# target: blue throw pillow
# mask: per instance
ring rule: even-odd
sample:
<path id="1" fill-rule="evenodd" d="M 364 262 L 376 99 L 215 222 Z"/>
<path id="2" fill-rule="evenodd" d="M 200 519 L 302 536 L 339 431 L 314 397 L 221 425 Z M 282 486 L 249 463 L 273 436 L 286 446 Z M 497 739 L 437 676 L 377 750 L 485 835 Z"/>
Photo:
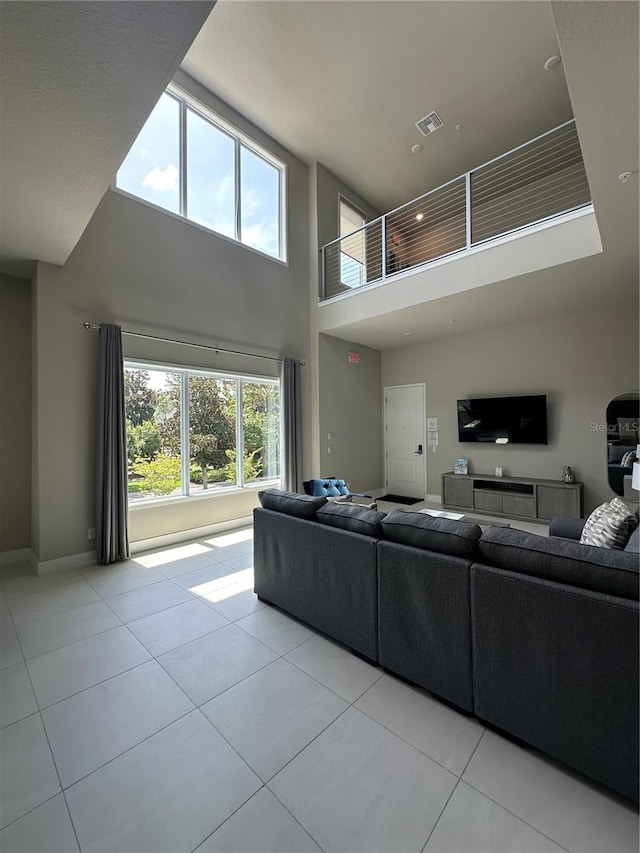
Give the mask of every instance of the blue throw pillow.
<path id="1" fill-rule="evenodd" d="M 341 495 L 349 495 L 350 492 L 346 484 L 345 480 L 341 479 L 336 479 L 336 486 L 338 490 Z"/>
<path id="2" fill-rule="evenodd" d="M 338 497 L 341 493 L 337 486 L 337 481 L 334 479 L 330 479 L 325 481 L 326 487 L 326 495 L 332 497 Z"/>
<path id="3" fill-rule="evenodd" d="M 319 479 L 315 479 L 311 481 L 312 495 L 318 497 L 320 496 L 325 497 L 329 494 L 327 488 L 327 481 Z"/>

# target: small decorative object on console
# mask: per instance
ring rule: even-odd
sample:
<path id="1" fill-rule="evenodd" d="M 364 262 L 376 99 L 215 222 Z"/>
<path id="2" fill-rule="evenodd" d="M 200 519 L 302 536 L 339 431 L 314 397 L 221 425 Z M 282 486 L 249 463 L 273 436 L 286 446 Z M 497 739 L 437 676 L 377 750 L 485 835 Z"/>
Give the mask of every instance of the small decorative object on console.
<path id="1" fill-rule="evenodd" d="M 454 474 L 461 474 L 465 475 L 468 474 L 468 458 L 456 458 L 454 464 Z"/>
<path id="2" fill-rule="evenodd" d="M 575 477 L 570 466 L 564 466 L 562 474 L 562 481 L 566 483 L 576 483 Z"/>

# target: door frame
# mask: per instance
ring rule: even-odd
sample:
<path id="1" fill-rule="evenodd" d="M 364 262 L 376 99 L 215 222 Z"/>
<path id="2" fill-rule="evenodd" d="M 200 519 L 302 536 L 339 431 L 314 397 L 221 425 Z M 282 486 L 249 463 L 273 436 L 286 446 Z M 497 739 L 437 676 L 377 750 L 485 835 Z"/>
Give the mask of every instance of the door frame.
<path id="1" fill-rule="evenodd" d="M 426 383 L 412 383 L 396 384 L 388 386 L 383 386 L 383 424 L 382 424 L 384 440 L 384 487 L 388 492 L 388 450 L 387 427 L 387 391 L 395 389 L 417 387 L 422 388 L 423 406 L 422 418 L 424 426 L 423 463 L 424 489 L 425 494 L 423 499 L 427 500 L 427 462 L 426 397 Z"/>

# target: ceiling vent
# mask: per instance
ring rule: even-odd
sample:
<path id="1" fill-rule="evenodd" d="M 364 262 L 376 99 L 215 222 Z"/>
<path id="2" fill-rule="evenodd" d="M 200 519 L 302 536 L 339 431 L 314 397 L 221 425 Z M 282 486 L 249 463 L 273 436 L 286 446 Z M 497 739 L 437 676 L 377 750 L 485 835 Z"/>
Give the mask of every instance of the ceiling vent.
<path id="1" fill-rule="evenodd" d="M 426 116 L 415 123 L 415 125 L 421 133 L 425 137 L 442 127 L 444 123 L 442 119 L 435 110 L 433 111 Z"/>

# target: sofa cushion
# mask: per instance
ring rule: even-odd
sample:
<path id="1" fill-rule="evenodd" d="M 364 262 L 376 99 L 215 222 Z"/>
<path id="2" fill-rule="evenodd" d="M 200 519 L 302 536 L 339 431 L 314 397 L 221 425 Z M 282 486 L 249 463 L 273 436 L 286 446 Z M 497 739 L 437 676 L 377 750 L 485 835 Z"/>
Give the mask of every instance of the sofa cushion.
<path id="1" fill-rule="evenodd" d="M 604 548 L 621 550 L 625 548 L 631 534 L 637 525 L 638 521 L 636 515 L 630 512 L 625 502 L 618 497 L 607 503 L 604 503 L 595 509 L 587 519 L 580 538 L 579 543 Z"/>
<path id="2" fill-rule="evenodd" d="M 638 560 L 635 554 L 583 545 L 574 541 L 544 537 L 511 528 L 502 528 L 491 526 L 483 533 L 478 545 L 483 562 L 491 566 L 608 594 L 634 599 L 638 597 Z"/>
<path id="3" fill-rule="evenodd" d="M 258 496 L 262 507 L 276 511 L 306 519 L 316 520 L 316 511 L 326 504 L 326 497 L 311 496 L 275 489 L 269 489 L 264 491 L 259 491 Z"/>
<path id="4" fill-rule="evenodd" d="M 409 512 L 402 510 L 393 510 L 387 514 L 382 522 L 382 528 L 386 539 L 438 553 L 470 559 L 474 559 L 477 554 L 477 544 L 482 532 L 478 525 L 466 522 L 434 517 L 417 512 Z"/>
<path id="5" fill-rule="evenodd" d="M 383 513 L 356 504 L 329 502 L 317 511 L 317 520 L 323 524 L 374 537 L 381 538 L 382 534 L 381 521 L 385 517 Z"/>

